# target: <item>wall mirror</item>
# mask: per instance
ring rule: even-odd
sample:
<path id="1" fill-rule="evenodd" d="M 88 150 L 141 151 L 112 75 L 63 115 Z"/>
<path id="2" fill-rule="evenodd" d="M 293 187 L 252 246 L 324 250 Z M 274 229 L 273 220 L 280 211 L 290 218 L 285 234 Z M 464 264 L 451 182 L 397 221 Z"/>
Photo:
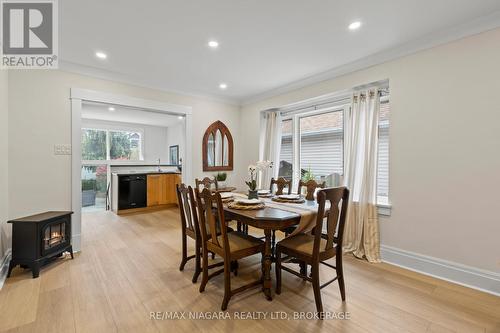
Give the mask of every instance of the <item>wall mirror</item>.
<path id="1" fill-rule="evenodd" d="M 220 121 L 216 121 L 208 127 L 204 135 L 202 147 L 203 161 L 203 171 L 224 171 L 233 170 L 233 140 L 230 132 L 226 125 Z"/>

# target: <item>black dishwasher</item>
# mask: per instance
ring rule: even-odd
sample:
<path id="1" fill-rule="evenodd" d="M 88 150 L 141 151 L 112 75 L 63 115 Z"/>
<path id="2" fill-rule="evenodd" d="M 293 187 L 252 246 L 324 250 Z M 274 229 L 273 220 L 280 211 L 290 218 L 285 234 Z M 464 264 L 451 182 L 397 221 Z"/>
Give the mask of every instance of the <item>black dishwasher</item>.
<path id="1" fill-rule="evenodd" d="M 147 206 L 147 180 L 146 175 L 120 175 L 119 177 L 119 181 L 118 208 L 119 210 L 135 208 L 141 208 Z"/>

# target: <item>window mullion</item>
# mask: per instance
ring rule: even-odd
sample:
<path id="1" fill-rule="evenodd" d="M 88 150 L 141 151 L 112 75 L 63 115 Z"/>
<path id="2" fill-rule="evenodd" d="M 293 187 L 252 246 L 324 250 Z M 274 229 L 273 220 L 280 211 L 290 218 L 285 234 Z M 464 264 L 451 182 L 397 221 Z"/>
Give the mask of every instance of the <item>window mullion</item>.
<path id="1" fill-rule="evenodd" d="M 293 172 L 292 181 L 292 190 L 297 188 L 301 176 L 300 173 L 301 168 L 300 163 L 300 132 L 299 115 L 293 115 L 292 132 L 293 157 L 292 168 Z"/>
<path id="2" fill-rule="evenodd" d="M 111 149 L 110 135 L 110 131 L 108 130 L 106 130 L 106 160 L 111 160 L 110 147 Z"/>

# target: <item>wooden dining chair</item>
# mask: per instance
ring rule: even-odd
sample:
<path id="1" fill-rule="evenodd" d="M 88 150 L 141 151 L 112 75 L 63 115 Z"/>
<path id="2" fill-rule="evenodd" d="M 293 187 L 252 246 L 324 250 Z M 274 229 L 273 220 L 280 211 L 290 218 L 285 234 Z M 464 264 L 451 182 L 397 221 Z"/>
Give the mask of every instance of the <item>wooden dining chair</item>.
<path id="1" fill-rule="evenodd" d="M 311 179 L 312 180 L 304 181 L 300 180 L 299 183 L 297 193 L 301 195 L 302 187 L 306 187 L 306 195 L 305 199 L 309 201 L 314 201 L 314 195 L 317 189 L 324 189 L 326 185 L 326 182 L 318 183 L 315 180 Z"/>
<path id="2" fill-rule="evenodd" d="M 205 188 L 207 188 L 211 190 L 215 189 L 217 192 L 218 188 L 218 183 L 216 177 L 212 178 L 206 177 L 200 180 L 197 177 L 195 180 L 196 189 L 199 191 L 201 191 Z M 200 187 L 201 185 L 201 189 Z"/>
<path id="3" fill-rule="evenodd" d="M 302 192 L 302 187 L 306 187 L 306 195 L 305 199 L 308 201 L 313 201 L 315 200 L 314 195 L 317 189 L 324 189 L 326 186 L 326 182 L 318 183 L 314 180 L 310 179 L 312 180 L 304 181 L 300 180 L 299 183 L 297 191 L 297 192 L 300 196 Z M 292 233 L 297 228 L 293 226 L 287 228 L 283 230 L 281 230 L 285 232 L 285 236 L 287 236 Z M 307 273 L 306 269 L 303 265 L 301 268 L 301 272 L 305 274 Z"/>
<path id="4" fill-rule="evenodd" d="M 271 179 L 270 188 L 270 192 L 273 193 L 273 189 L 274 185 L 276 185 L 276 192 L 274 192 L 274 194 L 278 195 L 282 195 L 285 188 L 285 187 L 289 187 L 288 188 L 287 194 L 291 194 L 292 184 L 292 180 L 287 180 L 283 177 L 279 177 L 278 179 L 273 178 Z"/>
<path id="5" fill-rule="evenodd" d="M 197 212 L 192 187 L 188 187 L 184 184 L 177 184 L 177 194 L 180 212 L 182 235 L 182 258 L 179 270 L 183 271 L 186 263 L 195 257 L 195 272 L 192 280 L 194 284 L 201 272 L 201 240 Z M 187 237 L 189 237 L 195 241 L 195 254 L 187 257 Z"/>
<path id="6" fill-rule="evenodd" d="M 348 204 L 349 190 L 345 187 L 323 189 L 317 192 L 318 211 L 316 225 L 312 234 L 299 234 L 285 239 L 277 243 L 276 252 L 276 274 L 277 280 L 276 291 L 277 295 L 281 293 L 281 271 L 284 270 L 312 283 L 315 297 L 317 312 L 322 313 L 323 309 L 320 290 L 336 280 L 338 280 L 342 301 L 345 301 L 345 290 L 342 261 L 342 244 Z M 311 266 L 312 272 L 311 277 L 306 274 L 302 274 L 282 265 L 293 260 L 297 259 Z M 337 276 L 333 279 L 320 285 L 319 276 L 319 265 L 322 264 L 336 270 Z M 331 205 L 326 217 L 326 234 L 323 234 L 323 222 L 325 214 L 325 207 L 327 200 Z M 334 257 L 336 258 L 336 264 L 333 266 L 325 261 Z M 287 256 L 282 258 L 282 253 Z"/>
<path id="7" fill-rule="evenodd" d="M 255 286 L 262 284 L 262 274 L 260 279 L 233 290 L 231 288 L 231 263 L 245 257 L 260 253 L 263 259 L 264 253 L 264 242 L 256 238 L 237 231 L 228 233 L 224 217 L 223 204 L 219 193 L 212 194 L 209 189 L 204 189 L 201 193 L 196 190 L 197 203 L 200 214 L 200 221 L 202 240 L 203 264 L 203 270 L 202 281 L 200 287 L 200 292 L 204 291 L 208 280 L 219 274 L 224 273 L 224 296 L 221 308 L 224 312 L 226 310 L 231 297 L 237 293 L 241 292 Z M 224 268 L 214 272 L 209 275 L 207 262 L 208 250 L 220 255 L 223 259 Z M 214 237 L 208 237 L 216 234 L 217 229 L 220 229 L 220 236 Z"/>
<path id="8" fill-rule="evenodd" d="M 196 202 L 194 192 L 191 186 L 187 186 L 184 184 L 177 184 L 177 194 L 181 219 L 182 241 L 182 257 L 179 269 L 183 271 L 186 264 L 190 259 L 195 259 L 195 271 L 192 279 L 192 283 L 196 283 L 199 276 L 202 271 L 201 266 L 202 242 L 201 233 L 199 223 L 198 211 Z M 187 257 L 187 241 L 188 237 L 195 241 L 195 254 Z M 215 259 L 215 253 L 212 252 L 212 259 Z M 237 274 L 237 267 L 234 273 Z M 233 231 L 230 227 L 228 231 Z"/>

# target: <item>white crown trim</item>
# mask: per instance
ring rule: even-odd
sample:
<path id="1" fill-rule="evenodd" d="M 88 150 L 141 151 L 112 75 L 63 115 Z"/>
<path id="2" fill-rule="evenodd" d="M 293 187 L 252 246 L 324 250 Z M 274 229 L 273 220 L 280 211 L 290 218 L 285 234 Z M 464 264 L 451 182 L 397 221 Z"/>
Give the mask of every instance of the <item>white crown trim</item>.
<path id="1" fill-rule="evenodd" d="M 270 90 L 244 98 L 228 98 L 179 90 L 152 83 L 143 78 L 137 78 L 130 75 L 78 64 L 60 59 L 59 68 L 64 71 L 85 75 L 102 79 L 134 85 L 140 87 L 212 101 L 226 104 L 243 106 L 251 104 L 295 90 L 357 71 L 406 56 L 417 52 L 435 47 L 456 40 L 500 27 L 500 11 L 496 11 L 487 15 L 460 25 L 432 33 L 417 39 L 378 53 L 373 54 L 350 63 L 336 67 L 321 73 L 306 77 Z"/>
<path id="2" fill-rule="evenodd" d="M 59 64 L 59 69 L 63 71 L 84 75 L 100 79 L 133 85 L 139 87 L 156 90 L 168 93 L 191 97 L 220 103 L 239 106 L 241 102 L 237 99 L 229 98 L 223 98 L 219 96 L 200 94 L 172 89 L 156 84 L 152 84 L 146 79 L 137 78 L 130 75 L 120 73 L 89 66 L 78 64 L 60 59 Z"/>
<path id="3" fill-rule="evenodd" d="M 487 15 L 460 25 L 440 31 L 434 32 L 418 39 L 412 41 L 378 53 L 373 54 L 345 65 L 339 66 L 318 74 L 310 76 L 282 86 L 242 100 L 242 106 L 251 104 L 295 90 L 357 71 L 386 62 L 441 45 L 456 40 L 500 27 L 500 11 L 496 11 Z"/>

